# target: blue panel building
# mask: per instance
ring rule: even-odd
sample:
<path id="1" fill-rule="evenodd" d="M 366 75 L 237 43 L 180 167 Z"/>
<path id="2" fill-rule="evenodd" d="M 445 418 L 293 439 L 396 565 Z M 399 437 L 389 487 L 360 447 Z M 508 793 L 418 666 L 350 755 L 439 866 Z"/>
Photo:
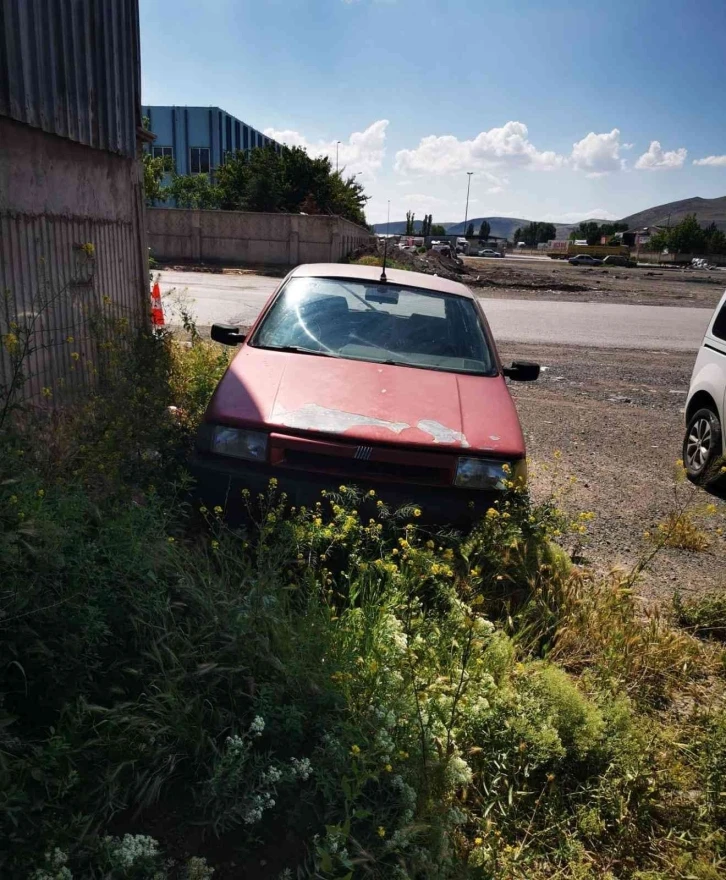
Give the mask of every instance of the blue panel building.
<path id="1" fill-rule="evenodd" d="M 217 107 L 161 106 L 143 105 L 142 114 L 149 119 L 149 129 L 157 137 L 150 149 L 155 156 L 169 156 L 172 160 L 175 171 L 179 174 L 205 173 L 212 172 L 223 163 L 225 154 L 241 150 L 248 150 L 271 145 L 279 152 L 281 145 L 252 127 Z"/>

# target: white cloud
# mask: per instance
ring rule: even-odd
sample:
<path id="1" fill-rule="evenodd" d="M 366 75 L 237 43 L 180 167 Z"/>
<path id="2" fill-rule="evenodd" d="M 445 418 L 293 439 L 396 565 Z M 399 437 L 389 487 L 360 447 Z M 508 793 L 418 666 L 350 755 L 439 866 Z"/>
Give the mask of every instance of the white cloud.
<path id="1" fill-rule="evenodd" d="M 423 174 L 427 173 L 446 174 L 469 170 L 485 173 L 493 186 L 502 186 L 503 181 L 488 173 L 486 169 L 522 167 L 543 170 L 560 167 L 565 162 L 564 158 L 551 151 L 540 151 L 530 142 L 526 125 L 515 121 L 509 121 L 504 126 L 479 133 L 475 138 L 463 141 L 452 135 L 432 135 L 422 138 L 417 147 L 410 150 L 401 150 L 396 153 L 395 171 L 405 174 Z"/>
<path id="2" fill-rule="evenodd" d="M 714 155 L 699 159 L 693 160 L 693 165 L 697 166 L 726 167 L 726 155 Z"/>
<path id="3" fill-rule="evenodd" d="M 659 141 L 655 140 L 650 143 L 648 150 L 640 156 L 635 164 L 635 169 L 646 170 L 669 170 L 681 168 L 684 164 L 687 155 L 687 151 L 684 147 L 671 151 L 663 151 Z"/>
<path id="4" fill-rule="evenodd" d="M 381 166 L 385 153 L 386 130 L 389 124 L 389 120 L 383 119 L 373 123 L 363 131 L 352 133 L 347 142 L 342 140 L 338 146 L 338 162 L 341 169 L 345 168 L 347 174 L 359 173 L 372 177 Z M 336 141 L 323 141 L 311 142 L 302 134 L 293 130 L 276 130 L 268 127 L 263 134 L 287 145 L 302 147 L 313 157 L 327 156 L 335 166 L 336 159 Z"/>
<path id="5" fill-rule="evenodd" d="M 591 132 L 582 139 L 574 144 L 571 156 L 573 167 L 577 170 L 585 171 L 589 177 L 598 177 L 611 172 L 623 169 L 625 164 L 620 157 L 620 129 L 614 128 L 611 132 L 598 134 Z"/>

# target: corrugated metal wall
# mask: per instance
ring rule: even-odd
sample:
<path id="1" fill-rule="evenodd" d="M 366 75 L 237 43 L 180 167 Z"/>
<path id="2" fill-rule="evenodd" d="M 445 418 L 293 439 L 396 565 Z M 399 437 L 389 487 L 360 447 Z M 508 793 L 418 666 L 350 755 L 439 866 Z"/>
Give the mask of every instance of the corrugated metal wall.
<path id="1" fill-rule="evenodd" d="M 141 123 L 137 0 L 0 0 L 0 114 L 85 145 L 132 157 L 136 151 L 136 129 Z"/>
<path id="2" fill-rule="evenodd" d="M 141 117 L 138 0 L 0 0 L 0 242 L 0 406 L 13 379 L 15 339 L 23 340 L 23 327 L 31 326 L 30 353 L 23 367 L 22 399 L 59 403 L 75 391 L 93 385 L 103 373 L 108 331 L 105 319 L 124 319 L 134 328 L 148 323 L 149 291 L 142 178 L 136 136 Z"/>
<path id="3" fill-rule="evenodd" d="M 124 324 L 136 328 L 148 319 L 148 298 L 140 293 L 139 281 L 143 278 L 137 224 L 132 222 L 0 214 L 0 289 L 4 294 L 0 303 L 0 334 L 14 333 L 23 343 L 25 327 L 32 327 L 29 356 L 23 362 L 23 399 L 58 403 L 68 399 L 79 389 L 95 384 L 103 374 L 106 357 L 104 349 L 115 322 L 125 319 Z M 12 380 L 13 358 L 5 335 L 0 352 L 0 385 L 8 388 Z"/>

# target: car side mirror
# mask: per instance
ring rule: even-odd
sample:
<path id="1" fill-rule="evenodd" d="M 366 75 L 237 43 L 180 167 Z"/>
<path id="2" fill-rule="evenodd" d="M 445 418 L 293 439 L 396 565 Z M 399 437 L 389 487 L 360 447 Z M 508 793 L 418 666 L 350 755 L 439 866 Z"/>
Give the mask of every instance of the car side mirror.
<path id="1" fill-rule="evenodd" d="M 506 367 L 502 370 L 504 375 L 514 381 L 534 381 L 538 379 L 540 372 L 540 365 L 535 363 L 524 361 L 514 361 L 510 367 Z"/>
<path id="2" fill-rule="evenodd" d="M 239 328 L 233 325 L 213 324 L 211 328 L 211 339 L 221 344 L 233 346 L 241 343 L 246 339 L 245 334 L 239 333 Z"/>

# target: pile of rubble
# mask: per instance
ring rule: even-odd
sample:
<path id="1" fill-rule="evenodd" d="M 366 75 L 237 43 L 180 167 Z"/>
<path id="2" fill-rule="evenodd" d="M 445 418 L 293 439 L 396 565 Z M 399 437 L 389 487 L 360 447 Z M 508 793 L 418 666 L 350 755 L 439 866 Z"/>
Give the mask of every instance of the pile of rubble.
<path id="1" fill-rule="evenodd" d="M 446 256 L 436 251 L 430 250 L 420 254 L 416 252 L 399 249 L 396 245 L 389 242 L 387 258 L 388 262 L 404 266 L 410 270 L 438 276 L 454 281 L 470 280 L 470 271 L 461 260 Z M 358 249 L 350 255 L 351 262 L 356 262 L 365 257 L 376 257 L 382 259 L 384 252 L 384 244 L 380 242 L 374 242 Z"/>

